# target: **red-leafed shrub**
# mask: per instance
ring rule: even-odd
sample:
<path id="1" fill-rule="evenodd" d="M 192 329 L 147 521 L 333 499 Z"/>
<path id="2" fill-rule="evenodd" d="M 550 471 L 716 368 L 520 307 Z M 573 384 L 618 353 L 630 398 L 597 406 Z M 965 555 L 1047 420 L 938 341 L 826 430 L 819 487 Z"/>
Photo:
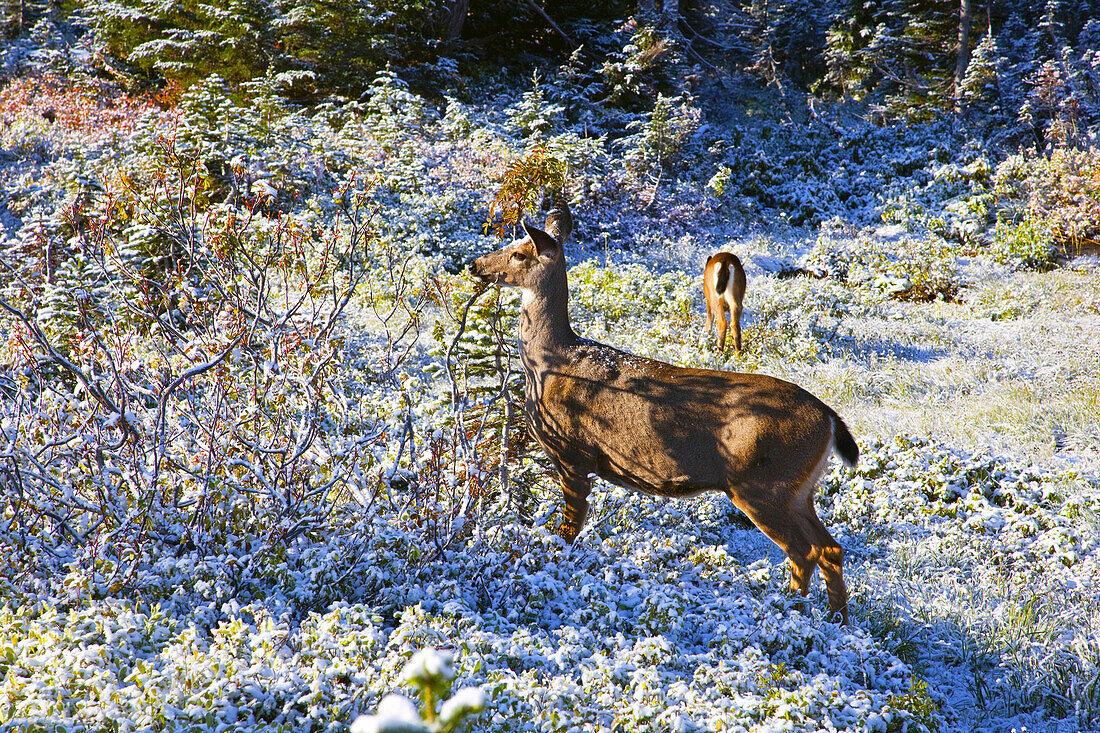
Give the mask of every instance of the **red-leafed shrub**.
<path id="1" fill-rule="evenodd" d="M 67 131 L 88 133 L 109 130 L 129 133 L 144 112 L 174 104 L 176 93 L 170 89 L 157 95 L 133 96 L 121 93 L 116 87 L 106 84 L 92 84 L 74 85 L 71 81 L 55 77 L 25 77 L 14 80 L 0 89 L 0 125 L 6 127 L 21 123 L 26 124 L 36 122 L 58 126 Z"/>

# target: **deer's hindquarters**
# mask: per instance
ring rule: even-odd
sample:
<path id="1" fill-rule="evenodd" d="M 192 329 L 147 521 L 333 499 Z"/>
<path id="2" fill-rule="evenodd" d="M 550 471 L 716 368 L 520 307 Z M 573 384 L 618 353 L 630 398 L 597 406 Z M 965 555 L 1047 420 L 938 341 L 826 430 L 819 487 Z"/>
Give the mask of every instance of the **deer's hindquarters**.
<path id="1" fill-rule="evenodd" d="M 712 324 L 717 323 L 717 343 L 719 351 L 724 349 L 728 325 L 733 323 L 735 350 L 740 351 L 742 347 L 741 327 L 740 322 L 743 309 L 743 301 L 746 288 L 746 278 L 742 264 L 734 254 L 721 252 L 710 257 L 705 265 L 703 278 L 704 294 L 706 302 L 706 332 L 711 330 Z"/>
<path id="2" fill-rule="evenodd" d="M 795 480 L 786 489 L 781 486 L 775 495 L 786 500 L 786 508 L 776 512 L 776 507 L 767 503 L 761 504 L 735 487 L 728 492 L 732 501 L 747 514 L 758 528 L 784 551 L 791 571 L 790 590 L 804 597 L 808 595 L 810 582 L 815 568 L 820 568 L 827 592 L 831 615 L 839 614 L 843 624 L 848 622 L 848 595 L 843 576 L 844 551 L 831 535 L 818 516 L 814 506 L 815 490 L 828 464 L 832 446 L 831 442 L 825 444 L 818 459 L 811 469 Z"/>

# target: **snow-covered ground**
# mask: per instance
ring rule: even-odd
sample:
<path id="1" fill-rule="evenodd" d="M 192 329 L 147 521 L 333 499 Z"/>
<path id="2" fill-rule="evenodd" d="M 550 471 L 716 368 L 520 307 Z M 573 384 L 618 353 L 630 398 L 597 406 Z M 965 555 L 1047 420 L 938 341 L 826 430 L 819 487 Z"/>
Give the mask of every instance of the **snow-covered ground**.
<path id="1" fill-rule="evenodd" d="M 456 415 L 444 365 L 471 282 L 447 269 L 494 244 L 481 232 L 496 177 L 528 144 L 497 109 L 458 105 L 436 112 L 384 74 L 370 104 L 273 119 L 244 109 L 210 85 L 183 115 L 145 108 L 89 126 L 13 114 L 35 102 L 8 97 L 0 140 L 0 246 L 13 272 L 30 279 L 36 243 L 67 250 L 72 269 L 85 251 L 71 212 L 132 217 L 119 237 L 143 246 L 177 225 L 225 248 L 224 230 L 260 251 L 272 241 L 305 243 L 300 277 L 323 277 L 315 251 L 362 231 L 350 191 L 371 209 L 368 272 L 331 333 L 298 325 L 293 345 L 272 325 L 160 404 L 156 369 L 183 376 L 238 336 L 219 320 L 178 348 L 123 310 L 109 347 L 89 338 L 68 343 L 75 365 L 109 387 L 155 397 L 110 415 L 66 371 L 48 368 L 26 322 L 3 316 L 0 547 L 0 726 L 7 730 L 341 730 L 395 691 L 417 701 L 422 688 L 403 671 L 414 654 L 433 647 L 452 654 L 456 688 L 480 688 L 485 708 L 462 724 L 479 731 L 1070 731 L 1100 728 L 1100 263 L 1084 256 L 1050 272 L 1019 271 L 970 246 L 928 251 L 928 234 L 897 227 L 755 228 L 732 221 L 702 183 L 636 187 L 612 157 L 581 166 L 568 184 L 577 224 L 571 249 L 572 320 L 583 335 L 679 364 L 764 372 L 797 381 L 846 418 L 863 451 L 858 469 L 833 468 L 819 489 L 818 512 L 845 549 L 853 618 L 847 628 L 828 621 L 820 580 L 803 606 L 788 595 L 784 555 L 719 496 L 669 502 L 599 485 L 586 529 L 571 547 L 552 534 L 558 497 L 537 449 L 512 471 L 526 497 L 498 495 L 491 460 L 478 470 L 456 440 L 455 420 L 476 431 L 479 401 L 494 415 L 491 321 L 486 293 L 452 362 L 472 398 Z M 702 329 L 701 265 L 720 246 L 740 254 L 749 273 L 744 353 L 716 355 Z M 58 268 L 33 302 L 13 275 L 2 295 L 23 304 L 52 339 L 82 328 L 77 305 L 91 302 Z M 158 184 L 146 165 L 187 159 L 227 161 L 243 199 L 211 202 L 186 164 Z M 244 419 L 204 448 L 201 420 L 219 425 L 236 410 L 305 446 L 290 468 L 259 448 Z M 104 192 L 170 197 L 146 215 L 106 210 Z M 951 285 L 949 300 L 899 300 L 899 289 L 922 278 Z M 168 414 L 171 468 L 151 475 L 162 414 Z M 510 342 L 517 299 L 505 295 L 500 323 Z M 124 352 L 130 360 L 115 383 L 103 355 Z M 294 428 L 305 413 L 319 415 L 310 444 Z M 177 181 L 200 213 L 171 203 Z M 177 324 L 202 311 L 196 302 L 178 304 Z M 550 140 L 574 155 L 583 146 L 564 135 Z M 231 292 L 265 293 L 246 281 Z"/>

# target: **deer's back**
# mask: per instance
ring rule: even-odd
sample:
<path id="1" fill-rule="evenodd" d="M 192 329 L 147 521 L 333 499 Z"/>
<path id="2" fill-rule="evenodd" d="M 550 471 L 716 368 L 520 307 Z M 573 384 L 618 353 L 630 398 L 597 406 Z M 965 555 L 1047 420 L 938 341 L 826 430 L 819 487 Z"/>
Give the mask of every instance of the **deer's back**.
<path id="1" fill-rule="evenodd" d="M 628 354 L 603 345 L 582 340 L 553 362 L 529 364 L 527 410 L 531 432 L 557 462 L 641 490 L 664 495 L 688 495 L 711 489 L 726 489 L 733 480 L 751 482 L 756 471 L 766 469 L 774 484 L 777 467 L 787 462 L 793 472 L 801 471 L 801 463 L 789 454 L 793 446 L 819 457 L 824 450 L 830 412 L 815 396 L 788 382 L 764 375 L 681 368 Z"/>

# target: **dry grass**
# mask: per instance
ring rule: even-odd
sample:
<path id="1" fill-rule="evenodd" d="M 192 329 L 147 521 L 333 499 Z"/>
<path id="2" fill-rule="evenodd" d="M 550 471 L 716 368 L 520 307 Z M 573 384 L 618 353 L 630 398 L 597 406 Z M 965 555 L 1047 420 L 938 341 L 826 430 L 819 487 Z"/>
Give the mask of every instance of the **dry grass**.
<path id="1" fill-rule="evenodd" d="M 977 282 L 959 303 L 889 304 L 894 313 L 884 318 L 846 320 L 845 328 L 857 336 L 856 344 L 818 364 L 786 364 L 785 374 L 820 395 L 842 412 L 858 435 L 882 438 L 904 433 L 931 435 L 967 447 L 1034 457 L 1041 461 L 1070 461 L 1100 471 L 1100 271 L 1084 272 L 1058 270 L 1047 273 L 1019 273 Z"/>

